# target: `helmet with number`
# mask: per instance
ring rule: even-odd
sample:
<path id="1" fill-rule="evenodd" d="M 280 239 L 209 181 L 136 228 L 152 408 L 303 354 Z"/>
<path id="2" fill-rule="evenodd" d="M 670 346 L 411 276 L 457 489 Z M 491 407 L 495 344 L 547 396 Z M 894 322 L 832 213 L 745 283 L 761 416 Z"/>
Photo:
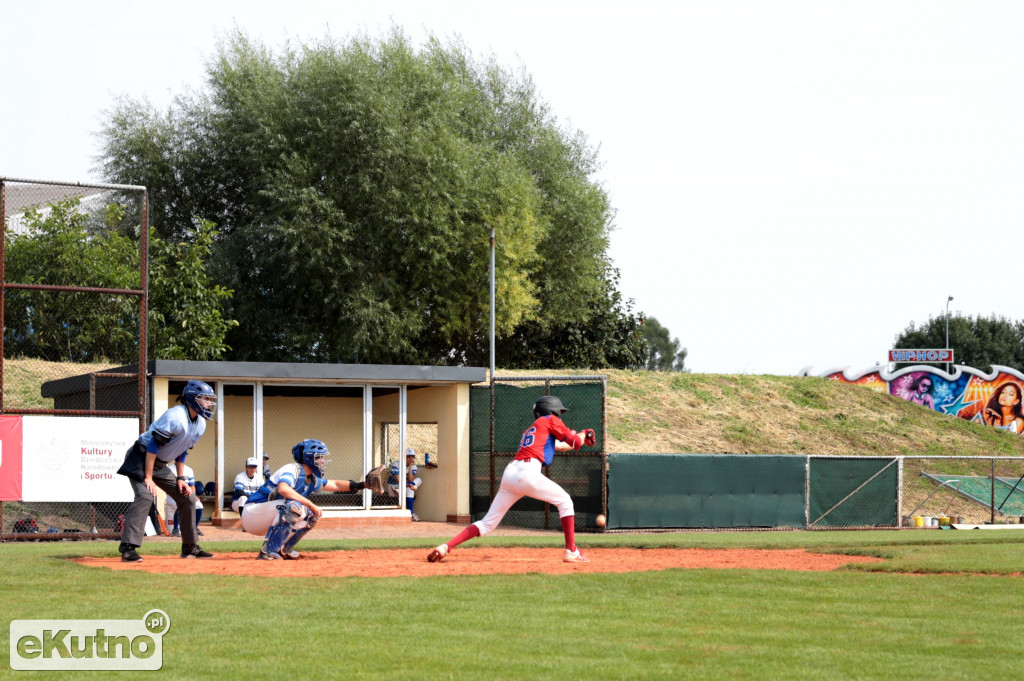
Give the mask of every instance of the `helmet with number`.
<path id="1" fill-rule="evenodd" d="M 179 399 L 183 403 L 197 413 L 206 420 L 211 420 L 213 415 L 213 411 L 216 406 L 216 396 L 211 386 L 202 381 L 196 380 L 189 380 L 183 390 Z"/>
<path id="2" fill-rule="evenodd" d="M 568 410 L 562 403 L 557 396 L 548 395 L 540 398 L 534 403 L 533 412 L 535 419 L 552 414 L 560 415 Z"/>
<path id="3" fill-rule="evenodd" d="M 314 439 L 307 439 L 293 446 L 292 452 L 294 460 L 298 463 L 307 465 L 313 470 L 317 477 L 323 478 L 326 474 L 326 468 L 329 461 L 329 451 L 326 445 L 321 441 Z"/>

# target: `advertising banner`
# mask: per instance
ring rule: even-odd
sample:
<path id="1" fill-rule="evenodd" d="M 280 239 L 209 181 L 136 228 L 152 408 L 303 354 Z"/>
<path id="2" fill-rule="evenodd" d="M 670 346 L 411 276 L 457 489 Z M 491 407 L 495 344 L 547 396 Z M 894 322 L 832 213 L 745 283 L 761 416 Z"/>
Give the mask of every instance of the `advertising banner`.
<path id="1" fill-rule="evenodd" d="M 127 479 L 116 472 L 124 459 L 125 453 L 139 436 L 139 419 L 44 416 L 23 416 L 22 421 L 22 500 L 30 502 L 49 501 L 98 502 L 132 501 L 134 497 Z"/>
<path id="2" fill-rule="evenodd" d="M 16 501 L 21 500 L 22 488 L 22 417 L 15 415 L 0 416 L 0 501 Z"/>

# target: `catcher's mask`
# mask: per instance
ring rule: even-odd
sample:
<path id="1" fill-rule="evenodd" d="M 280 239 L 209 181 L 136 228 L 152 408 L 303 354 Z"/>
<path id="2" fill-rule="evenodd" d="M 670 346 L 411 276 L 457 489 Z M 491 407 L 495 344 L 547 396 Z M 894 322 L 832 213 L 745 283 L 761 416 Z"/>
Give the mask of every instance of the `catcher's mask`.
<path id="1" fill-rule="evenodd" d="M 533 409 L 533 413 L 536 418 L 553 414 L 559 415 L 568 411 L 557 396 L 543 396 L 534 403 Z"/>
<path id="2" fill-rule="evenodd" d="M 292 452 L 294 460 L 298 463 L 308 465 L 314 472 L 317 477 L 323 478 L 326 474 L 326 467 L 330 460 L 327 446 L 319 440 L 313 439 L 307 439 L 293 446 Z"/>

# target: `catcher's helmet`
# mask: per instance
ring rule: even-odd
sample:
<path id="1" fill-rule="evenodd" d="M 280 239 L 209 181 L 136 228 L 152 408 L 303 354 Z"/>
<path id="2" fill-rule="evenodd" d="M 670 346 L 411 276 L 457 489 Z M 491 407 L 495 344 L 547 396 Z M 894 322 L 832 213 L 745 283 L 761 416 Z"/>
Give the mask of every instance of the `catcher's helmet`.
<path id="1" fill-rule="evenodd" d="M 207 420 L 211 420 L 213 415 L 213 410 L 216 405 L 216 396 L 211 386 L 204 382 L 197 380 L 188 381 L 179 398 L 181 402 Z"/>
<path id="2" fill-rule="evenodd" d="M 326 445 L 320 441 L 315 439 L 307 439 L 295 445 L 292 450 L 293 457 L 296 462 L 307 465 L 312 469 L 317 477 L 323 478 L 326 474 L 326 467 L 329 462 L 329 451 Z"/>
<path id="3" fill-rule="evenodd" d="M 560 415 L 568 410 L 562 403 L 557 396 L 550 395 L 539 398 L 534 404 L 533 409 L 533 413 L 536 418 L 552 414 Z"/>

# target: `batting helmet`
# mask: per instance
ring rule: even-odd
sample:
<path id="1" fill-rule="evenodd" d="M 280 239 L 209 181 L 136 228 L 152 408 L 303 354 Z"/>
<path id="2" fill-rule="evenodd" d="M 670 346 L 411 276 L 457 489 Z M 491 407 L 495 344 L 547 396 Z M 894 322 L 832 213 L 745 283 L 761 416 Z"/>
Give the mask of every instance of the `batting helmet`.
<path id="1" fill-rule="evenodd" d="M 211 386 L 202 381 L 196 380 L 188 381 L 179 398 L 186 406 L 190 408 L 206 420 L 211 420 L 213 415 L 213 410 L 216 405 L 216 396 Z"/>
<path id="2" fill-rule="evenodd" d="M 557 396 L 550 395 L 539 398 L 534 404 L 533 409 L 533 413 L 536 418 L 553 414 L 561 414 L 568 411 Z"/>
<path id="3" fill-rule="evenodd" d="M 326 445 L 321 441 L 314 439 L 307 439 L 295 445 L 292 450 L 293 457 L 296 462 L 309 466 L 315 473 L 317 477 L 325 477 L 327 464 L 329 463 L 329 451 Z"/>

